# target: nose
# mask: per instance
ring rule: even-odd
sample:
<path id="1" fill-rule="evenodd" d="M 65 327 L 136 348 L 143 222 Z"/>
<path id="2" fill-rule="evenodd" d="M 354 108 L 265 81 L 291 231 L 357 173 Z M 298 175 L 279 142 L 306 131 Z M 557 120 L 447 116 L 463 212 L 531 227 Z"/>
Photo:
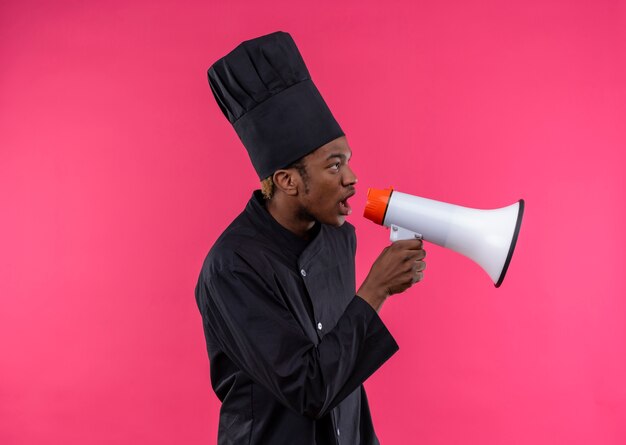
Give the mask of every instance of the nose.
<path id="1" fill-rule="evenodd" d="M 348 186 L 356 184 L 358 181 L 358 179 L 354 172 L 348 164 L 345 165 L 345 166 L 343 178 L 343 184 L 344 186 Z"/>

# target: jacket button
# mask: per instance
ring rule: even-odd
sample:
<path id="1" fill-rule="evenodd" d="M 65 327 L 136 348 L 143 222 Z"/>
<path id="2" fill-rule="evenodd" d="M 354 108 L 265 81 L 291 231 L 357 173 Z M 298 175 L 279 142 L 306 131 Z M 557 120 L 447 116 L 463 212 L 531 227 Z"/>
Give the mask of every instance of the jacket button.
<path id="1" fill-rule="evenodd" d="M 318 322 L 317 326 L 318 330 L 322 330 L 323 326 L 321 322 Z"/>
<path id="2" fill-rule="evenodd" d="M 305 269 L 301 269 L 301 270 L 300 272 L 303 277 L 306 277 L 306 273 Z"/>

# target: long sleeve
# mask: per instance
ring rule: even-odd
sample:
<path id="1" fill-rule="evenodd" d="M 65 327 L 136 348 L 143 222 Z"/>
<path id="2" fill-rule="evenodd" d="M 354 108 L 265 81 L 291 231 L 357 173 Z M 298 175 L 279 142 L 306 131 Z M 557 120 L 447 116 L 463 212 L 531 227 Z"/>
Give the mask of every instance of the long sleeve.
<path id="1" fill-rule="evenodd" d="M 317 345 L 303 332 L 286 300 L 280 296 L 253 269 L 241 264 L 234 268 L 200 276 L 196 291 L 196 297 L 205 325 L 226 355 L 252 379 L 267 389 L 283 404 L 298 413 L 313 418 L 320 418 L 357 388 L 399 348 L 374 310 L 358 296 L 354 296 L 332 330 L 326 333 Z"/>

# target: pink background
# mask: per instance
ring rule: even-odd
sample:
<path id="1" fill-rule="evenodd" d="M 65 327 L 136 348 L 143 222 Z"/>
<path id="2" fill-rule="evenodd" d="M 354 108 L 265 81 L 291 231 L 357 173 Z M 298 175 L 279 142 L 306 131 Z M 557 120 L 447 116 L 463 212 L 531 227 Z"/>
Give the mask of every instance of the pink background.
<path id="1" fill-rule="evenodd" d="M 2 1 L 0 15 L 0 444 L 214 444 L 219 404 L 210 387 L 208 359 L 193 290 L 203 258 L 218 235 L 242 208 L 258 183 L 245 151 L 213 100 L 205 77 L 208 66 L 243 40 L 280 29 L 292 33 L 315 81 L 348 136 L 354 152 L 353 166 L 360 178 L 352 219 L 359 236 L 357 272 L 359 284 L 388 238 L 388 232 L 361 217 L 367 187 L 384 187 L 472 207 L 498 208 L 524 197 L 528 206 L 519 244 L 503 287 L 496 289 L 475 263 L 430 244 L 425 282 L 387 302 L 381 314 L 402 349 L 367 382 L 377 432 L 383 444 L 626 444 L 626 323 L 625 280 L 626 10 L 624 1 L 414 1 L 376 2 L 362 1 L 273 2 L 77 1 Z"/>

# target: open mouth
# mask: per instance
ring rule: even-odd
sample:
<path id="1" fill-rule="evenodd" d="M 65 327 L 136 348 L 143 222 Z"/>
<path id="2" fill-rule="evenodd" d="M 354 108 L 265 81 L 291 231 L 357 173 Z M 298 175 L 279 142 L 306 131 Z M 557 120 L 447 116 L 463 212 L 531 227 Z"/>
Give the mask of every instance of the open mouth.
<path id="1" fill-rule="evenodd" d="M 347 198 L 342 201 L 340 201 L 339 205 L 341 213 L 344 215 L 349 215 L 352 213 L 352 209 L 349 204 L 348 201 L 349 198 Z"/>

